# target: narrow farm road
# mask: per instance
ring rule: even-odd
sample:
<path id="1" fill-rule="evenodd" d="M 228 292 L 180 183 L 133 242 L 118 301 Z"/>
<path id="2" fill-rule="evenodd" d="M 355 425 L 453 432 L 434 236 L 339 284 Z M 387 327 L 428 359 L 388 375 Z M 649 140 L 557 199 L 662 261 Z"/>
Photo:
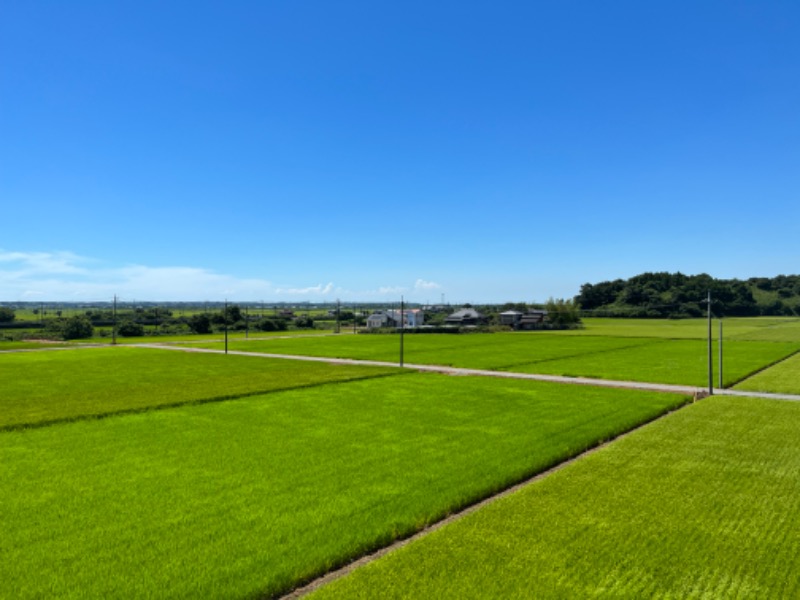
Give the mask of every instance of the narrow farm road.
<path id="1" fill-rule="evenodd" d="M 481 376 L 514 379 L 523 379 L 567 384 L 642 390 L 697 396 L 705 395 L 707 389 L 694 386 L 641 382 L 608 380 L 592 378 L 574 377 L 462 368 L 445 366 L 404 363 L 401 367 L 419 371 L 441 373 L 456 376 Z M 330 363 L 335 364 L 364 365 L 387 367 L 400 367 L 398 363 L 379 361 L 266 353 L 259 353 L 229 350 L 227 354 L 256 357 Z M 748 397 L 757 397 L 777 400 L 800 401 L 800 395 L 749 392 L 714 388 L 712 392 L 716 395 L 724 395 Z M 167 349 L 179 351 L 224 354 L 223 350 L 184 347 L 162 344 L 138 344 L 134 346 L 158 349 Z"/>

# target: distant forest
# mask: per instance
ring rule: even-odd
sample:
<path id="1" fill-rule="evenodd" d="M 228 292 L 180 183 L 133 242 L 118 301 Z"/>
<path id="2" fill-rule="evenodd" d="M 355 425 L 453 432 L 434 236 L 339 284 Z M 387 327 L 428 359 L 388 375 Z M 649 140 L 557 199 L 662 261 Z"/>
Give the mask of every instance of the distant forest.
<path id="1" fill-rule="evenodd" d="M 716 316 L 800 316 L 800 275 L 780 275 L 772 278 L 756 277 L 747 280 L 729 279 L 716 279 L 707 274 L 691 275 L 661 272 L 641 274 L 626 280 L 620 279 L 592 284 L 584 283 L 575 299 L 585 316 L 676 318 L 700 317 L 707 314 L 706 300 L 709 290 L 712 295 L 712 314 Z"/>

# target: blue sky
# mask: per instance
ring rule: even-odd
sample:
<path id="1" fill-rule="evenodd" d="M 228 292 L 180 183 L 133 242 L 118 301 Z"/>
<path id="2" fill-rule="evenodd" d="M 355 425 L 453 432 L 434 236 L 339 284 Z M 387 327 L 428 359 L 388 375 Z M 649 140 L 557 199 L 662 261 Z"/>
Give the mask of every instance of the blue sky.
<path id="1" fill-rule="evenodd" d="M 105 300 L 113 295 L 140 300 L 366 301 L 477 302 L 534 301 L 575 295 L 582 284 L 658 270 L 741 278 L 800 272 L 800 4 L 794 1 L 428 2 L 323 1 L 223 2 L 31 2 L 0 3 L 0 300 Z"/>

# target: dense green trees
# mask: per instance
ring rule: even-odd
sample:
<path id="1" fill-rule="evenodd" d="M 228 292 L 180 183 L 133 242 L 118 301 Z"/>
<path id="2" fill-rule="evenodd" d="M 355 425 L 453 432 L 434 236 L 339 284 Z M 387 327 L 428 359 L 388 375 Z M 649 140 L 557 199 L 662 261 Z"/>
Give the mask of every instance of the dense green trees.
<path id="1" fill-rule="evenodd" d="M 120 336 L 127 337 L 134 337 L 143 336 L 145 332 L 145 329 L 143 325 L 132 320 L 125 320 L 117 327 L 117 332 Z"/>
<path id="2" fill-rule="evenodd" d="M 94 331 L 91 322 L 86 316 L 74 316 L 64 319 L 60 319 L 56 322 L 60 335 L 66 340 L 92 338 Z"/>
<path id="3" fill-rule="evenodd" d="M 197 334 L 206 334 L 211 332 L 211 320 L 208 314 L 204 313 L 192 315 L 187 321 L 187 324 L 191 331 Z"/>
<path id="4" fill-rule="evenodd" d="M 15 318 L 15 313 L 13 309 L 5 307 L 0 307 L 0 322 L 13 322 Z"/>
<path id="5" fill-rule="evenodd" d="M 580 312 L 580 308 L 573 300 L 557 299 L 550 298 L 545 305 L 545 309 L 547 312 L 547 320 L 553 325 L 557 327 L 565 327 L 569 328 L 577 325 L 581 323 Z"/>
<path id="6" fill-rule="evenodd" d="M 272 319 L 265 319 L 267 318 L 259 320 L 256 324 L 256 328 L 262 331 L 283 331 L 288 328 L 286 320 L 280 318 Z"/>
<path id="7" fill-rule="evenodd" d="M 706 274 L 690 275 L 675 273 L 642 273 L 627 280 L 620 279 L 592 284 L 584 284 L 575 300 L 583 310 L 610 316 L 633 317 L 668 317 L 672 318 L 697 317 L 707 313 L 706 300 L 709 290 L 712 296 L 712 311 L 719 316 L 783 315 L 800 314 L 800 276 L 778 276 L 774 278 L 753 278 L 746 281 L 715 279 Z"/>

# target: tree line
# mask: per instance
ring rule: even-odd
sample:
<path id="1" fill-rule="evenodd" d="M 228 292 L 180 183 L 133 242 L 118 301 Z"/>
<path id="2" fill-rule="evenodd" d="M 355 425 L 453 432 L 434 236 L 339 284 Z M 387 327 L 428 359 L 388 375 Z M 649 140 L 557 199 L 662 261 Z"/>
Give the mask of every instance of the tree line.
<path id="1" fill-rule="evenodd" d="M 800 316 L 800 275 L 780 275 L 772 278 L 756 277 L 745 280 L 733 279 L 716 279 L 707 274 L 691 275 L 663 272 L 648 272 L 630 278 L 583 285 L 575 299 L 584 313 L 596 316 L 647 318 L 682 318 L 699 317 L 707 314 L 707 296 L 711 291 L 712 301 L 712 313 L 717 316 Z"/>

